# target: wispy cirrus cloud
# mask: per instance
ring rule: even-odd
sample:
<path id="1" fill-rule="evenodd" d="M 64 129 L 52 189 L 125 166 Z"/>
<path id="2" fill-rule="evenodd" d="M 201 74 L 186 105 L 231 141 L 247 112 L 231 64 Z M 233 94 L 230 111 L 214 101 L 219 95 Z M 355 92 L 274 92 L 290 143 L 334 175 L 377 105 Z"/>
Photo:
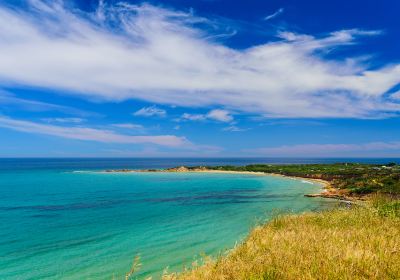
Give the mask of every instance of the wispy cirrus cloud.
<path id="1" fill-rule="evenodd" d="M 130 123 L 119 123 L 115 124 L 112 124 L 112 126 L 120 128 L 129 129 L 139 130 L 143 130 L 144 129 L 143 125 Z"/>
<path id="2" fill-rule="evenodd" d="M 43 121 L 51 123 L 53 122 L 58 123 L 73 123 L 78 124 L 86 121 L 86 119 L 80 118 L 70 117 L 72 118 L 65 118 L 57 117 L 55 118 L 46 118 L 42 119 Z"/>
<path id="3" fill-rule="evenodd" d="M 298 120 L 294 119 L 275 120 L 271 120 L 269 121 L 264 118 L 262 118 L 256 117 L 258 118 L 254 118 L 254 120 L 260 121 L 259 126 L 289 126 L 293 127 L 304 126 L 321 126 L 325 125 L 325 123 L 320 121 L 303 119 Z"/>
<path id="4" fill-rule="evenodd" d="M 400 91 L 398 91 L 394 92 L 391 96 L 391 98 L 398 100 L 400 100 Z"/>
<path id="5" fill-rule="evenodd" d="M 374 62 L 366 63 L 350 57 L 344 60 L 327 59 L 323 54 L 333 49 L 358 43 L 361 37 L 377 36 L 381 32 L 357 29 L 341 30 L 318 36 L 293 33 L 289 31 L 278 33 L 279 40 L 258 45 L 242 50 L 234 49 L 226 46 L 210 35 L 210 28 L 201 28 L 216 22 L 192 13 L 162 8 L 146 4 L 135 5 L 124 3 L 112 6 L 102 4 L 94 14 L 65 8 L 61 1 L 49 2 L 35 0 L 28 3 L 29 12 L 0 6 L 0 79 L 2 83 L 41 87 L 58 90 L 65 90 L 66 94 L 78 95 L 84 98 L 117 101 L 132 99 L 139 99 L 154 103 L 193 107 L 219 106 L 240 112 L 250 113 L 277 118 L 365 118 L 388 117 L 397 115 L 400 110 L 399 102 L 386 96 L 386 92 L 400 83 L 400 65 L 395 63 L 373 68 L 367 67 Z"/>
<path id="6" fill-rule="evenodd" d="M 250 129 L 242 128 L 241 128 L 235 125 L 231 125 L 231 126 L 226 127 L 221 130 L 225 131 L 236 132 L 241 132 L 249 130 Z"/>
<path id="7" fill-rule="evenodd" d="M 277 17 L 283 13 L 284 12 L 284 8 L 279 8 L 277 11 L 265 17 L 264 18 L 265 21 L 271 20 Z"/>
<path id="8" fill-rule="evenodd" d="M 194 149 L 196 146 L 190 142 L 184 137 L 179 137 L 172 135 L 140 136 L 135 136 L 117 133 L 111 130 L 100 129 L 78 126 L 61 126 L 45 124 L 30 121 L 20 120 L 0 116 L 0 127 L 22 132 L 48 135 L 70 139 L 108 143 L 133 144 L 153 144 L 161 146 L 169 147 Z"/>
<path id="9" fill-rule="evenodd" d="M 195 114 L 185 113 L 178 119 L 176 120 L 181 121 L 186 121 L 184 120 L 193 121 L 197 121 L 212 120 L 222 122 L 230 122 L 234 120 L 233 116 L 232 116 L 230 111 L 221 109 L 214 109 L 205 114 Z"/>
<path id="10" fill-rule="evenodd" d="M 144 107 L 137 111 L 132 114 L 135 116 L 140 116 L 149 117 L 156 116 L 161 117 L 165 117 L 167 114 L 166 110 L 159 108 L 155 106 L 152 106 L 148 107 Z"/>
<path id="11" fill-rule="evenodd" d="M 54 111 L 61 112 L 65 114 L 81 116 L 98 116 L 99 114 L 94 112 L 90 112 L 79 109 L 73 107 L 56 104 L 34 100 L 28 99 L 20 98 L 11 93 L 6 91 L 0 90 L 0 105 L 2 105 L 2 108 L 16 108 L 21 109 L 26 111 L 37 112 L 50 111 Z"/>

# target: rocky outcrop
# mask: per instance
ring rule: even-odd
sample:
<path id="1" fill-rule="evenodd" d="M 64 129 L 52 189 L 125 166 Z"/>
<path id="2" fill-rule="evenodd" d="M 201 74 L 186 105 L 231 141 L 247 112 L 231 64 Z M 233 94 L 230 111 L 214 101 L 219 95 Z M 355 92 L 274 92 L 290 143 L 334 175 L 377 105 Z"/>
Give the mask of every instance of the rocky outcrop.
<path id="1" fill-rule="evenodd" d="M 170 172 L 186 172 L 190 171 L 190 169 L 184 166 L 178 166 L 180 167 L 170 168 L 165 171 Z"/>

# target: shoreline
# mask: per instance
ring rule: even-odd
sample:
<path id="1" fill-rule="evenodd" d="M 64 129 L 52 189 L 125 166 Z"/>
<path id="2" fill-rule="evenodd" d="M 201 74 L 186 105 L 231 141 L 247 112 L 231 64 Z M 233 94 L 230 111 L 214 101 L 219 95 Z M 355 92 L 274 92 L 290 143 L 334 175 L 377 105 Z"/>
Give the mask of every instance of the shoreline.
<path id="1" fill-rule="evenodd" d="M 277 173 L 270 173 L 250 171 L 241 171 L 219 170 L 210 169 L 204 168 L 200 168 L 190 169 L 186 167 L 182 166 L 180 167 L 165 169 L 140 169 L 136 170 L 132 169 L 110 170 L 106 170 L 101 172 L 108 173 L 154 173 L 158 172 L 163 173 L 209 173 L 232 174 L 237 174 L 265 176 L 272 176 L 283 177 L 292 179 L 308 181 L 312 184 L 317 184 L 321 185 L 321 192 L 317 193 L 307 194 L 303 195 L 306 197 L 318 197 L 334 199 L 341 200 L 348 203 L 355 203 L 356 198 L 351 198 L 343 194 L 339 193 L 339 189 L 333 187 L 331 183 L 327 180 L 304 177 L 286 175 Z"/>

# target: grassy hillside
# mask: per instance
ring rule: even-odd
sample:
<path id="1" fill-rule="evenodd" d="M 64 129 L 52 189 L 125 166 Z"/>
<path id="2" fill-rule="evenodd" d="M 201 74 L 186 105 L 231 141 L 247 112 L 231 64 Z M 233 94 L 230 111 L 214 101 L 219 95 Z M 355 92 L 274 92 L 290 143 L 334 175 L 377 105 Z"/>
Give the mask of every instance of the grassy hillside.
<path id="1" fill-rule="evenodd" d="M 208 279 L 212 280 L 223 279 L 242 280 L 259 279 L 400 279 L 400 205 L 398 201 L 386 202 L 376 201 L 373 206 L 350 209 L 339 209 L 318 213 L 308 213 L 300 215 L 289 215 L 277 217 L 265 225 L 255 228 L 245 242 L 234 249 L 226 256 L 213 260 L 208 260 L 201 266 L 193 268 L 181 274 L 164 275 L 164 279 L 170 280 L 175 279 L 189 280 Z"/>

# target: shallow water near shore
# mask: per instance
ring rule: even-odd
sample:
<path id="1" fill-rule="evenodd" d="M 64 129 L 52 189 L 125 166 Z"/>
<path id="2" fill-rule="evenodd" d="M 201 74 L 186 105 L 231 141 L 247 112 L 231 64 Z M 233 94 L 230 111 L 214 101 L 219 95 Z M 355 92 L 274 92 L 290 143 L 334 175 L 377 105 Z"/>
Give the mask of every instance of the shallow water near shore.
<path id="1" fill-rule="evenodd" d="M 76 172 L 70 168 L 41 168 L 32 169 L 2 170 L 0 174 L 0 279 L 113 279 L 123 279 L 136 255 L 140 255 L 142 266 L 137 276 L 160 276 L 164 268 L 168 267 L 168 271 L 179 271 L 185 265 L 189 265 L 202 253 L 214 255 L 233 247 L 236 242 L 242 240 L 253 226 L 279 212 L 286 211 L 298 212 L 323 209 L 331 206 L 337 202 L 320 198 L 305 198 L 304 194 L 318 192 L 321 186 L 304 181 L 281 177 L 244 174 L 188 173 L 102 173 L 89 169 Z"/>

